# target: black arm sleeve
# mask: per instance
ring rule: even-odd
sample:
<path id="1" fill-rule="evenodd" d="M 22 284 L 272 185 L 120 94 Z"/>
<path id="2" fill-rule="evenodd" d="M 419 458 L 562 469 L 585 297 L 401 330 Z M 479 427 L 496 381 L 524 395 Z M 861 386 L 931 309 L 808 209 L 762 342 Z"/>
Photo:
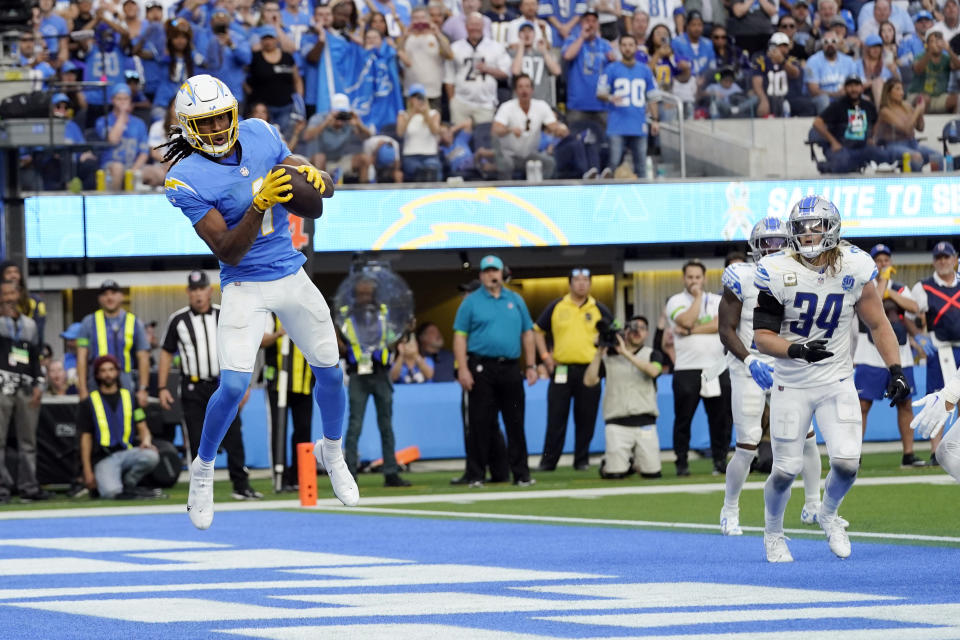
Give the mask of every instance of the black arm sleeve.
<path id="1" fill-rule="evenodd" d="M 762 291 L 759 293 L 757 305 L 754 311 L 753 327 L 755 331 L 761 329 L 769 330 L 779 334 L 784 313 L 784 306 L 779 302 L 768 292 Z"/>

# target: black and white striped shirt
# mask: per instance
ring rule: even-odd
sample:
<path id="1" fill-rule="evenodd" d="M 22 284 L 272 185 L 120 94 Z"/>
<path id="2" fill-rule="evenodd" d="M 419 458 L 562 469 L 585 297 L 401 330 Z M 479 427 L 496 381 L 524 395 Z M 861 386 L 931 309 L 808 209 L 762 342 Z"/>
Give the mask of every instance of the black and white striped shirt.
<path id="1" fill-rule="evenodd" d="M 191 382 L 210 381 L 218 379 L 220 373 L 218 360 L 217 337 L 217 326 L 220 309 L 219 305 L 213 304 L 207 313 L 196 313 L 188 306 L 178 310 L 170 316 L 162 345 L 162 349 L 172 354 L 179 353 L 183 380 Z"/>

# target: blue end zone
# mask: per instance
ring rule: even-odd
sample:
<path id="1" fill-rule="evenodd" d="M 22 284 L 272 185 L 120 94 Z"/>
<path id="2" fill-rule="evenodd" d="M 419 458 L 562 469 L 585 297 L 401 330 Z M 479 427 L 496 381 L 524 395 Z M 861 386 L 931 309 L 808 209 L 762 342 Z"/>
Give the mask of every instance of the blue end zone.
<path id="1" fill-rule="evenodd" d="M 833 557 L 822 538 L 790 541 L 795 564 L 767 565 L 760 537 L 723 538 L 718 534 L 318 513 L 256 511 L 218 513 L 213 528 L 203 533 L 192 529 L 185 514 L 11 521 L 0 523 L 0 617 L 6 638 L 61 638 L 236 637 L 215 631 L 261 628 L 337 625 L 430 624 L 459 628 L 466 638 L 469 630 L 488 629 L 506 635 L 525 633 L 553 637 L 607 637 L 681 634 L 766 633 L 794 630 L 821 632 L 858 629 L 905 629 L 951 624 L 938 617 L 900 621 L 876 613 L 890 608 L 958 602 L 955 574 L 960 549 L 928 546 L 892 545 L 853 541 L 853 556 L 844 562 Z M 369 570 L 374 576 L 398 562 L 410 564 L 401 571 L 415 577 L 419 565 L 442 563 L 466 565 L 461 574 L 508 568 L 537 572 L 573 572 L 594 577 L 534 578 L 492 582 L 434 583 L 325 588 L 321 586 L 202 589 L 162 592 L 162 585 L 305 580 L 343 580 L 343 572 L 369 563 L 362 559 L 342 559 L 333 570 L 308 562 L 265 568 L 191 569 L 184 561 L 137 557 L 144 553 L 183 553 L 190 542 L 227 546 L 195 552 L 200 556 L 231 550 L 271 558 L 292 550 L 394 560 Z M 101 617 L 14 606 L 14 602 L 94 600 L 86 607 L 99 611 L 100 602 L 119 598 L 152 599 L 159 603 L 145 614 L 164 617 L 162 598 L 214 600 L 205 608 L 214 614 L 224 603 L 274 612 L 257 619 L 240 615 L 211 621 L 135 622 L 115 619 L 106 603 Z M 166 542 L 159 551 L 73 551 L 17 546 L 17 539 L 62 537 L 143 537 Z M 712 583 L 726 597 L 744 593 L 748 585 L 800 590 L 807 595 L 794 600 L 768 590 L 766 598 L 719 606 L 697 596 L 697 588 L 672 583 Z M 454 608 L 449 613 L 377 614 L 382 603 L 430 592 L 458 594 L 436 597 Z M 71 595 L 25 598 L 26 590 L 37 588 L 131 586 L 150 586 L 137 594 L 119 589 L 104 595 Z M 56 570 L 77 558 L 139 564 L 138 570 L 64 574 Z M 655 627 L 602 624 L 602 617 L 641 613 L 667 613 L 678 622 Z M 823 617 L 764 620 L 770 609 L 802 609 L 823 608 Z M 503 600 L 496 611 L 457 611 L 458 606 L 475 595 Z M 345 612 L 356 603 L 324 602 L 323 597 L 355 598 L 357 605 L 375 608 L 367 615 L 331 615 L 334 606 Z M 16 567 L 27 558 L 42 558 L 47 575 L 24 575 Z M 511 606 L 512 598 L 543 601 L 534 611 Z M 676 595 L 667 603 L 656 598 L 665 590 Z M 732 610 L 737 620 L 710 619 Z M 960 628 L 941 629 L 949 637 L 960 637 Z M 602 595 L 596 589 L 619 589 L 620 595 Z M 843 603 L 841 591 L 861 595 Z M 840 609 L 863 606 L 861 616 Z M 559 618 L 590 615 L 582 623 Z M 184 565 L 169 572 L 156 566 Z M 609 598 L 632 597 L 618 605 Z M 168 612 L 175 620 L 184 607 Z M 699 612 L 693 622 L 684 612 Z M 313 566 L 309 573 L 289 572 Z M 596 599 L 597 607 L 581 604 Z"/>

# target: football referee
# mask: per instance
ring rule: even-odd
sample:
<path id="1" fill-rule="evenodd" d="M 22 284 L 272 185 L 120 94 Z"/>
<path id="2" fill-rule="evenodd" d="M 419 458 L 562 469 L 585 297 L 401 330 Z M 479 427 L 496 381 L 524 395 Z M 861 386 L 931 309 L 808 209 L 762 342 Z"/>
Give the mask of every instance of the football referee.
<path id="1" fill-rule="evenodd" d="M 158 395 L 163 409 L 170 410 L 175 399 L 166 385 L 174 355 L 179 353 L 181 370 L 180 398 L 191 451 L 191 460 L 196 458 L 208 401 L 221 382 L 217 346 L 217 329 L 220 307 L 211 303 L 212 293 L 208 277 L 201 270 L 189 273 L 187 288 L 189 305 L 173 313 L 170 317 L 161 347 L 158 371 Z M 233 488 L 232 498 L 239 500 L 261 499 L 263 495 L 250 487 L 241 432 L 239 412 L 223 438 L 222 447 L 226 451 L 229 475 Z"/>

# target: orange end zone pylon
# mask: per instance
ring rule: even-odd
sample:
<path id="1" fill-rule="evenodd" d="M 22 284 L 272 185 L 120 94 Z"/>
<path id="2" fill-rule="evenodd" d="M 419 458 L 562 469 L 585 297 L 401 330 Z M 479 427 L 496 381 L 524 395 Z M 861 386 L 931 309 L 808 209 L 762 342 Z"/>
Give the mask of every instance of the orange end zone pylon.
<path id="1" fill-rule="evenodd" d="M 414 445 L 396 451 L 395 454 L 397 465 L 406 465 L 416 460 L 420 459 L 420 451 L 418 446 Z M 381 458 L 372 462 L 370 466 L 375 468 L 383 466 L 383 459 Z"/>
<path id="2" fill-rule="evenodd" d="M 317 474 L 316 459 L 313 453 L 315 443 L 309 442 L 297 444 L 298 456 L 298 471 L 299 491 L 300 501 L 302 506 L 315 506 L 317 503 Z"/>

